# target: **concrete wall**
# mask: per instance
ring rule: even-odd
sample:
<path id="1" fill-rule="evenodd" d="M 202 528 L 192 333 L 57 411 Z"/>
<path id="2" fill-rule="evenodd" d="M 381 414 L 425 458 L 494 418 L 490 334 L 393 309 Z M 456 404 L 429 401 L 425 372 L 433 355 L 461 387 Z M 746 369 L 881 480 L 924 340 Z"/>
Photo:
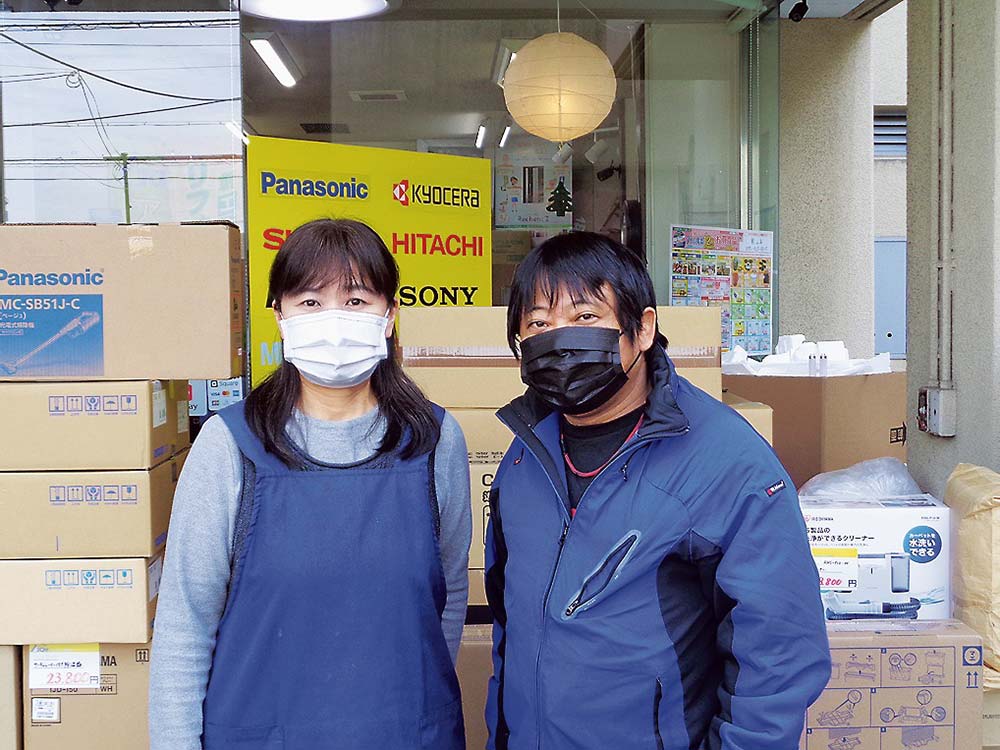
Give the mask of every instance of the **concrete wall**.
<path id="1" fill-rule="evenodd" d="M 780 334 L 803 333 L 810 339 L 843 339 L 854 356 L 872 356 L 874 345 L 873 182 L 871 56 L 871 25 L 846 20 L 806 20 L 798 24 L 784 21 L 781 29 L 780 134 L 780 222 L 781 244 L 778 269 Z"/>
<path id="2" fill-rule="evenodd" d="M 1000 288 L 1000 227 L 996 202 L 1000 171 L 1000 159 L 997 154 L 1000 93 L 1000 13 L 995 0 L 963 0 L 954 5 L 954 193 L 950 208 L 953 213 L 954 293 L 954 378 L 958 399 L 958 435 L 952 439 L 936 438 L 910 429 L 909 467 L 924 489 L 941 495 L 948 475 L 958 462 L 978 463 L 1000 471 L 1000 324 L 998 320 L 998 292 Z M 930 1 L 909 3 L 909 138 L 910 146 L 908 182 L 908 334 L 911 425 L 915 425 L 917 390 L 932 380 L 932 332 L 937 321 L 930 304 L 935 275 L 931 268 L 936 256 L 934 218 L 937 213 L 937 189 L 934 181 L 932 144 L 939 138 L 938 121 L 932 107 L 937 84 L 935 43 L 939 32 Z"/>
<path id="3" fill-rule="evenodd" d="M 897 159 L 875 159 L 874 164 L 873 197 L 874 231 L 875 237 L 906 237 L 906 183 L 907 161 L 904 157 Z"/>
<path id="4" fill-rule="evenodd" d="M 907 34 L 907 2 L 902 2 L 871 22 L 873 103 L 874 107 L 885 106 L 905 107 L 907 102 L 907 63 L 906 56 Z M 877 158 L 874 165 L 874 233 L 876 237 L 906 237 L 906 158 Z"/>
<path id="5" fill-rule="evenodd" d="M 873 101 L 875 106 L 897 106 L 906 104 L 907 74 L 906 60 L 907 38 L 907 2 L 902 2 L 872 21 L 872 59 Z"/>

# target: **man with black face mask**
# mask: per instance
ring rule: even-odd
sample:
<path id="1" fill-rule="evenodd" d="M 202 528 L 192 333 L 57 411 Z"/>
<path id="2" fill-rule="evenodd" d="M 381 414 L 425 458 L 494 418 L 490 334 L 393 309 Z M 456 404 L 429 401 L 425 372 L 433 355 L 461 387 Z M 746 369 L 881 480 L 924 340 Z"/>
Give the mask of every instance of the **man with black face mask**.
<path id="1" fill-rule="evenodd" d="M 791 750 L 797 749 L 807 707 L 818 697 L 830 675 L 830 658 L 816 572 L 793 484 L 769 446 L 741 417 L 676 374 L 657 326 L 653 286 L 640 257 L 596 233 L 570 233 L 549 240 L 522 261 L 513 280 L 507 334 L 528 391 L 497 414 L 516 434 L 492 484 L 487 542 L 486 592 L 494 617 L 494 668 L 487 705 L 490 750 Z"/>

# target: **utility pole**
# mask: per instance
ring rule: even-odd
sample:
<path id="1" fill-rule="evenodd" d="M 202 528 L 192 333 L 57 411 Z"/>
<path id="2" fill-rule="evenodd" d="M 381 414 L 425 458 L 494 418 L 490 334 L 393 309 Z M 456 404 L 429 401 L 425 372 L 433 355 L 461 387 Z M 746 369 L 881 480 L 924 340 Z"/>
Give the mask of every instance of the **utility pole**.
<path id="1" fill-rule="evenodd" d="M 230 155 L 180 156 L 131 156 L 127 153 L 122 153 L 117 156 L 105 156 L 104 160 L 118 163 L 122 166 L 125 207 L 125 224 L 131 224 L 131 212 L 129 174 L 129 162 L 171 162 L 214 161 L 239 161 L 243 158 L 239 155 Z"/>
<path id="2" fill-rule="evenodd" d="M 120 164 L 123 171 L 123 180 L 125 209 L 125 224 L 131 224 L 131 209 L 128 168 L 129 156 L 127 153 L 122 153 L 116 156 L 110 156 L 104 157 L 104 161 L 112 161 Z"/>

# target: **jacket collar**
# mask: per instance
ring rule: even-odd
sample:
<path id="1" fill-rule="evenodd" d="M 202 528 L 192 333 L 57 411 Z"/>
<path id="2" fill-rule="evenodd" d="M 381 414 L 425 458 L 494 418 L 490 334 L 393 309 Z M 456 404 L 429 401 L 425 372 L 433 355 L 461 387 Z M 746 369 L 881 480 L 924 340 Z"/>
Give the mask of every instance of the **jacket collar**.
<path id="1" fill-rule="evenodd" d="M 678 377 L 674 365 L 663 347 L 655 344 L 647 359 L 651 374 L 652 386 L 646 409 L 646 418 L 638 437 L 662 437 L 685 433 L 689 427 L 689 421 L 677 403 L 675 392 Z M 526 393 L 499 410 L 498 415 L 519 437 L 527 437 L 522 432 L 526 429 L 530 431 L 555 412 L 532 391 L 528 389 Z"/>

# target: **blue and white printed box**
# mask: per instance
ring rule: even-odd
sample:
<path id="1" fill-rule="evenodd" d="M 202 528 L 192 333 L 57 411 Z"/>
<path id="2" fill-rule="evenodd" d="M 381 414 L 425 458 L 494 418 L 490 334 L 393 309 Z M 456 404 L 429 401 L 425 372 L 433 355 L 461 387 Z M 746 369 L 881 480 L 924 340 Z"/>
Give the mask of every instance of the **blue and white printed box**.
<path id="1" fill-rule="evenodd" d="M 950 509 L 930 494 L 879 499 L 838 499 L 834 497 L 803 497 L 801 503 L 813 555 L 819 571 L 820 585 L 827 618 L 834 621 L 864 620 L 868 619 L 923 620 L 948 619 L 951 615 L 950 574 L 952 550 Z"/>

